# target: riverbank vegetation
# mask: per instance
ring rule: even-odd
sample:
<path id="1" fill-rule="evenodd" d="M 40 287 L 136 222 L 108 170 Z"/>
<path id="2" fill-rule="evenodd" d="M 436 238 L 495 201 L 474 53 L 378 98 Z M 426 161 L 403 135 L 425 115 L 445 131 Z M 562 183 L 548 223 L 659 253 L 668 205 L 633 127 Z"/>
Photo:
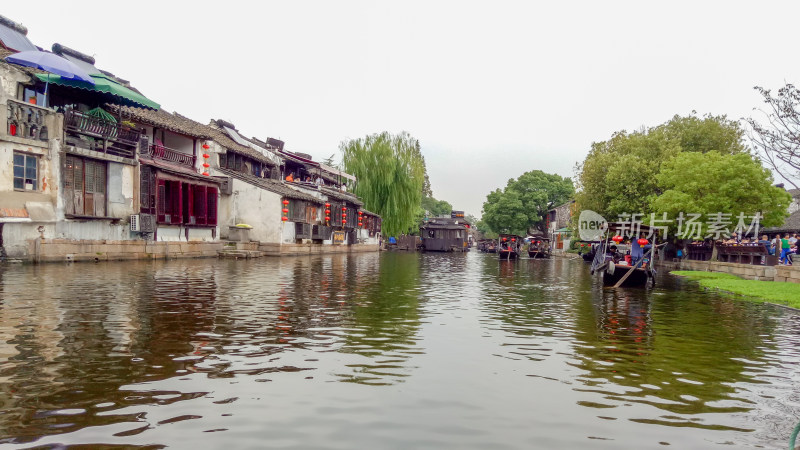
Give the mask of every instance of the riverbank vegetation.
<path id="1" fill-rule="evenodd" d="M 782 223 L 791 198 L 783 189 L 773 186 L 773 177 L 749 151 L 743 140 L 744 132 L 737 121 L 730 120 L 723 116 L 708 115 L 700 117 L 693 114 L 685 117 L 677 116 L 660 125 L 633 132 L 619 131 L 608 140 L 594 143 L 585 160 L 577 166 L 576 210 L 594 210 L 611 221 L 626 213 L 656 214 L 659 218 L 664 212 L 673 220 L 679 212 L 706 214 L 724 213 L 736 218 L 741 212 L 748 217 L 759 211 L 762 215 L 761 227 L 776 226 Z"/>
<path id="2" fill-rule="evenodd" d="M 686 277 L 698 281 L 700 285 L 704 287 L 755 298 L 764 301 L 788 306 L 800 309 L 800 284 L 796 283 L 767 281 L 745 280 L 731 274 L 723 273 L 696 271 L 672 271 L 671 274 Z"/>

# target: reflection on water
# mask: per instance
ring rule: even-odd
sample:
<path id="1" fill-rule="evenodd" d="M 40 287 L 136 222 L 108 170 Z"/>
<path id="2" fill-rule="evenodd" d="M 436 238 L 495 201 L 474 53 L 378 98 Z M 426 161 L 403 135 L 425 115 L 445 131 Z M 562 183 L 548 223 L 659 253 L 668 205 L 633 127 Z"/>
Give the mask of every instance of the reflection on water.
<path id="1" fill-rule="evenodd" d="M 580 448 L 654 448 L 669 444 L 677 448 L 742 447 L 783 448 L 800 413 L 800 395 L 794 387 L 800 379 L 800 315 L 782 308 L 738 301 L 700 290 L 692 283 L 662 274 L 656 289 L 602 289 L 579 259 L 498 261 L 496 255 L 385 253 L 236 261 L 216 260 L 0 267 L 0 442 L 15 447 L 97 444 L 127 446 L 345 448 Z"/>

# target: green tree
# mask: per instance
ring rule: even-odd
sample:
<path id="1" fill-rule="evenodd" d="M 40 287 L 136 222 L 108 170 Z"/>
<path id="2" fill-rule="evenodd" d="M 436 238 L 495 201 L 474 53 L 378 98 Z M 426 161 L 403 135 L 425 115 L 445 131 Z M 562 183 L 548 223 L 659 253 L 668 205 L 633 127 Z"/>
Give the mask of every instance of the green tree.
<path id="1" fill-rule="evenodd" d="M 543 231 L 546 214 L 550 208 L 568 201 L 574 191 L 572 181 L 568 178 L 553 174 L 547 174 L 540 170 L 534 170 L 525 173 L 517 179 L 510 179 L 503 191 L 497 189 L 489 194 L 483 206 L 482 222 L 496 233 L 503 233 L 526 234 L 529 229 L 536 228 Z"/>
<path id="2" fill-rule="evenodd" d="M 663 192 L 656 179 L 665 163 L 683 152 L 705 153 L 713 150 L 728 155 L 746 153 L 747 149 L 742 140 L 743 131 L 737 122 L 729 120 L 724 116 L 707 115 L 699 118 L 693 114 L 685 117 L 675 116 L 664 124 L 630 133 L 623 131 L 613 134 L 609 140 L 594 143 L 586 159 L 577 168 L 577 192 L 575 196 L 578 210 L 592 209 L 609 219 L 614 219 L 623 213 L 651 213 L 653 201 Z"/>
<path id="3" fill-rule="evenodd" d="M 772 174 L 749 154 L 741 153 L 730 155 L 712 151 L 707 153 L 685 152 L 666 162 L 657 177 L 657 182 L 663 192 L 653 203 L 653 211 L 659 215 L 666 212 L 668 218 L 676 218 L 681 213 L 703 214 L 703 235 L 707 233 L 708 215 L 720 213 L 731 215 L 731 232 L 736 227 L 739 215 L 743 214 L 747 217 L 746 224 L 751 224 L 749 217 L 757 213 L 761 214 L 760 226 L 777 226 L 783 223 L 791 197 L 784 189 L 773 186 Z"/>
<path id="4" fill-rule="evenodd" d="M 521 197 L 519 193 L 513 190 L 508 190 L 503 191 L 497 189 L 486 196 L 488 201 L 484 202 L 482 220 L 491 230 L 497 233 L 506 233 L 522 235 L 526 232 L 529 222 L 529 218 L 525 211 Z"/>
<path id="5" fill-rule="evenodd" d="M 544 231 L 547 212 L 553 207 L 564 203 L 570 199 L 574 192 L 573 182 L 568 178 L 553 174 L 548 174 L 540 170 L 534 170 L 525 173 L 515 180 L 510 180 L 505 191 L 513 191 L 519 194 L 527 219 L 526 230 L 533 228 Z"/>
<path id="6" fill-rule="evenodd" d="M 385 235 L 393 236 L 417 227 L 416 219 L 420 208 L 425 172 L 424 161 L 419 150 L 419 144 L 417 140 L 405 132 L 395 135 L 384 132 L 353 140 L 345 141 L 340 144 L 343 165 L 346 171 L 358 178 L 352 191 L 361 198 L 368 210 L 378 213 L 383 219 L 382 228 Z"/>
<path id="7" fill-rule="evenodd" d="M 448 202 L 444 200 L 438 200 L 434 198 L 429 196 L 422 197 L 421 207 L 431 215 L 429 217 L 447 216 L 449 217 L 452 210 L 452 205 Z"/>

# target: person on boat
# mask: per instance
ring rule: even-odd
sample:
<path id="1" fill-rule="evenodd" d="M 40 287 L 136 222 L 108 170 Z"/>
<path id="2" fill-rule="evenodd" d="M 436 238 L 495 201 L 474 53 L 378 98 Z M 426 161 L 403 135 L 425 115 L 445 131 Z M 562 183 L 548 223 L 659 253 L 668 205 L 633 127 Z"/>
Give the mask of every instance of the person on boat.
<path id="1" fill-rule="evenodd" d="M 635 266 L 640 259 L 644 256 L 644 252 L 642 246 L 638 243 L 638 239 L 631 239 L 631 266 Z M 640 238 L 644 237 L 643 233 Z"/>
<path id="2" fill-rule="evenodd" d="M 619 262 L 619 255 L 617 251 L 617 246 L 615 245 L 611 245 L 608 249 L 606 256 L 608 260 L 609 259 L 612 260 L 615 265 Z"/>
<path id="3" fill-rule="evenodd" d="M 289 182 L 293 182 L 294 180 L 293 174 L 291 173 L 290 173 L 285 177 L 285 181 Z"/>

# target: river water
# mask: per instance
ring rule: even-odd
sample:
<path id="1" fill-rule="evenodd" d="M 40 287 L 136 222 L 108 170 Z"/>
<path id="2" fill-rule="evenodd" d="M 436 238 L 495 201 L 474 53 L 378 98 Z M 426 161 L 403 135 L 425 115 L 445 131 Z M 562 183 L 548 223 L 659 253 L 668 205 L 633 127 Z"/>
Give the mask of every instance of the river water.
<path id="1" fill-rule="evenodd" d="M 488 254 L 385 253 L 248 260 L 192 260 L 0 267 L 0 443 L 9 448 L 62 448 L 88 444 L 129 448 L 382 448 L 512 449 L 785 448 L 792 429 L 800 418 L 800 314 L 780 307 L 737 300 L 698 288 L 694 283 L 661 273 L 655 289 L 602 289 L 580 259 L 500 261 Z"/>

